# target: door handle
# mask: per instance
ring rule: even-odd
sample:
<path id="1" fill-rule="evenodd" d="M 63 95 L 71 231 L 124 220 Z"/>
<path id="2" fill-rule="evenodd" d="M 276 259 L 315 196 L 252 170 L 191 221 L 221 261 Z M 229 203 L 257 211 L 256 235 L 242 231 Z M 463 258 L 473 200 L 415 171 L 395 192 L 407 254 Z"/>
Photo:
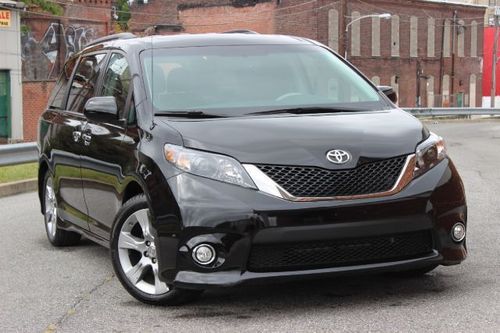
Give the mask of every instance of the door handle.
<path id="1" fill-rule="evenodd" d="M 76 142 L 77 143 L 80 139 L 82 135 L 82 132 L 78 131 L 73 131 L 73 138 L 74 142 Z"/>
<path id="2" fill-rule="evenodd" d="M 88 134 L 83 134 L 82 137 L 83 141 L 85 146 L 89 146 L 91 142 L 92 138 L 92 136 Z"/>

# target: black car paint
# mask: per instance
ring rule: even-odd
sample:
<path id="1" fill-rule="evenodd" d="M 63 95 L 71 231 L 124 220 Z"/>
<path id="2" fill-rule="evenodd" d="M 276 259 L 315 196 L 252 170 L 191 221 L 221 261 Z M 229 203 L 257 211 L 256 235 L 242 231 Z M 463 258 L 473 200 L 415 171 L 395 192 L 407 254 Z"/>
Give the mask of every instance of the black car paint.
<path id="1" fill-rule="evenodd" d="M 317 166 L 328 169 L 351 168 L 356 166 L 361 157 L 366 159 L 375 158 L 381 159 L 414 153 L 417 143 L 425 139 L 422 125 L 414 118 L 398 110 L 386 110 L 388 111 L 348 112 L 325 114 L 302 115 L 256 116 L 197 121 L 167 118 L 161 119 L 163 123 L 167 123 L 182 134 L 184 145 L 190 148 L 216 152 L 231 156 L 243 163 Z M 333 148 L 347 150 L 352 154 L 352 158 L 348 163 L 341 166 L 330 163 L 325 157 L 326 152 Z"/>
<path id="2" fill-rule="evenodd" d="M 56 175 L 55 182 L 65 228 L 78 231 L 104 246 L 108 246 L 114 216 L 123 202 L 140 189 L 148 198 L 158 238 L 157 243 L 160 272 L 166 282 L 187 288 L 203 288 L 271 278 L 287 278 L 370 271 L 398 270 L 432 264 L 456 264 L 466 258 L 466 243 L 453 243 L 449 236 L 451 226 L 458 221 L 466 223 L 467 212 L 463 185 L 452 162 L 447 158 L 427 173 L 415 179 L 399 193 L 383 198 L 306 202 L 291 202 L 256 191 L 184 173 L 167 162 L 164 157 L 163 146 L 168 143 L 229 155 L 242 162 L 278 164 L 313 165 L 334 169 L 323 157 L 327 150 L 334 148 L 350 149 L 355 157 L 348 167 L 353 167 L 361 159 L 380 158 L 413 153 L 417 144 L 427 138 L 428 132 L 418 120 L 398 109 L 364 112 L 306 115 L 274 115 L 219 119 L 183 119 L 154 115 L 146 96 L 138 56 L 132 56 L 151 46 L 151 37 L 96 45 L 89 50 L 117 51 L 125 53 L 132 72 L 137 123 L 129 124 L 120 119 L 103 123 L 71 111 L 49 109 L 42 114 L 39 137 L 40 151 L 40 180 L 46 170 Z M 252 243 L 289 242 L 361 235 L 371 235 L 431 228 L 436 252 L 427 258 L 367 265 L 269 273 L 247 272 L 246 262 Z M 242 43 L 237 37 L 229 38 L 216 36 L 210 38 L 195 36 L 171 37 L 164 42 L 165 47 L 232 44 Z M 201 240 L 211 242 L 219 252 L 219 258 L 212 267 L 202 267 L 194 263 L 190 256 L 190 249 Z M 312 43 L 308 40 L 285 37 L 269 38 L 266 42 L 245 35 L 245 44 Z M 79 128 L 93 137 L 89 147 L 72 141 L 72 132 Z M 75 170 L 80 170 L 80 177 L 75 177 Z"/>

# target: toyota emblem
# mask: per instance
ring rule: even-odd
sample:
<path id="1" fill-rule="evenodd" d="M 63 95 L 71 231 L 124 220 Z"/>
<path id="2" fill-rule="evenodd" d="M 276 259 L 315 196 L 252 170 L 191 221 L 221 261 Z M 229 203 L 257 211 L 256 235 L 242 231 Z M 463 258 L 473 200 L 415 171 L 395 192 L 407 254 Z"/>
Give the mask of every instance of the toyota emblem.
<path id="1" fill-rule="evenodd" d="M 351 155 L 347 151 L 335 149 L 336 150 L 331 150 L 327 152 L 326 156 L 327 160 L 335 164 L 344 164 L 351 160 Z"/>

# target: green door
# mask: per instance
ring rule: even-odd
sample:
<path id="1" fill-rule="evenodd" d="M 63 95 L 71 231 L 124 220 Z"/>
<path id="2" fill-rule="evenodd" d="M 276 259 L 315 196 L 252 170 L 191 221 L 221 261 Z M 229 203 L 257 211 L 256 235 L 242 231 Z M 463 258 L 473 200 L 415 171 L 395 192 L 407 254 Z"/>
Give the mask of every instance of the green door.
<path id="1" fill-rule="evenodd" d="M 10 138 L 10 78 L 9 71 L 0 70 L 0 138 Z"/>

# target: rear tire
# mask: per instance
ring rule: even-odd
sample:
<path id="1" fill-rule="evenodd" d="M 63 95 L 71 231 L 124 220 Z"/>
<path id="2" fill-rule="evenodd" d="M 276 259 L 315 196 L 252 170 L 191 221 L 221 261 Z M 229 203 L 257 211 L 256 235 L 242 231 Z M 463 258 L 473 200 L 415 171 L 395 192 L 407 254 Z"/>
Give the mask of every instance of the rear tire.
<path id="1" fill-rule="evenodd" d="M 55 192 L 53 184 L 53 177 L 48 171 L 45 175 L 43 185 L 43 207 L 45 228 L 48 239 L 53 246 L 60 247 L 77 245 L 82 236 L 78 233 L 64 230 L 59 228 L 60 220 L 58 214 L 57 198 Z"/>
<path id="2" fill-rule="evenodd" d="M 134 197 L 127 201 L 119 211 L 115 220 L 111 244 L 111 258 L 115 273 L 124 288 L 135 298 L 144 303 L 154 305 L 177 305 L 189 302 L 197 298 L 204 291 L 183 289 L 168 285 L 160 280 L 158 266 L 155 242 L 155 232 L 151 224 L 151 218 L 149 212 L 149 207 L 145 196 L 141 194 Z"/>

